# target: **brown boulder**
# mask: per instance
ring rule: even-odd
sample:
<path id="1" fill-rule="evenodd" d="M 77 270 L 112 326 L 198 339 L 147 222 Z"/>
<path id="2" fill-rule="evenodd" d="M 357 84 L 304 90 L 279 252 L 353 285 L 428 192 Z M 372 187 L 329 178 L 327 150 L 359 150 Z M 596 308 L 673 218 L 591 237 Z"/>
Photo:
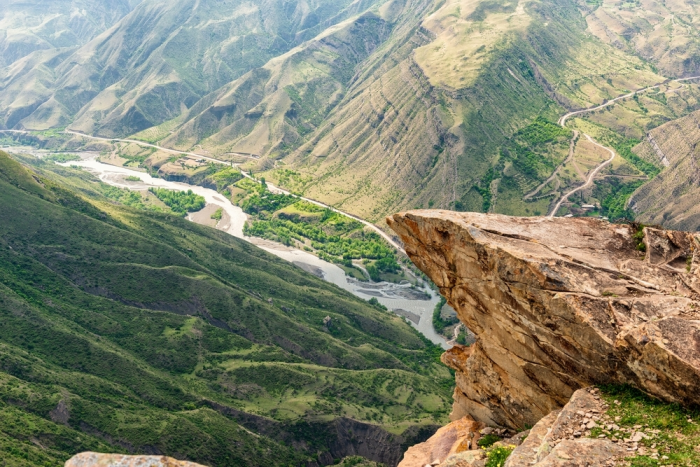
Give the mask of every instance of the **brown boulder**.
<path id="1" fill-rule="evenodd" d="M 186 461 L 180 461 L 164 456 L 131 456 L 116 454 L 105 454 L 88 452 L 76 455 L 65 463 L 65 467 L 204 467 L 202 465 Z"/>
<path id="2" fill-rule="evenodd" d="M 531 430 L 522 432 L 508 439 L 498 441 L 493 447 L 510 447 L 513 451 L 502 467 L 530 467 L 579 466 L 602 467 L 618 465 L 628 453 L 625 443 L 615 443 L 607 439 L 591 439 L 590 423 L 602 420 L 607 407 L 600 398 L 596 389 L 590 388 L 576 391 L 569 402 L 560 410 L 553 411 L 538 422 Z M 401 463 L 400 467 L 407 465 L 423 467 L 484 467 L 487 461 L 488 451 L 478 448 L 474 442 L 471 450 L 449 454 L 445 460 L 434 459 L 432 462 L 427 460 L 436 456 L 426 455 L 413 458 L 411 463 Z M 426 447 L 435 447 L 444 439 L 447 432 L 439 432 L 425 443 L 424 442 L 416 452 L 426 453 Z M 483 432 L 491 429 L 486 427 Z"/>
<path id="3" fill-rule="evenodd" d="M 697 251 L 700 241 L 695 234 L 646 228 L 640 236 L 635 226 L 617 225 L 591 218 L 519 218 L 500 215 L 438 211 L 413 211 L 394 215 L 386 221 L 399 234 L 412 261 L 436 283 L 461 320 L 479 339 L 468 351 L 454 351 L 443 360 L 457 371 L 453 419 L 468 415 L 487 424 L 517 428 L 533 425 L 548 414 L 564 406 L 576 389 L 602 383 L 628 383 L 665 400 L 689 405 L 700 403 L 700 271 Z"/>

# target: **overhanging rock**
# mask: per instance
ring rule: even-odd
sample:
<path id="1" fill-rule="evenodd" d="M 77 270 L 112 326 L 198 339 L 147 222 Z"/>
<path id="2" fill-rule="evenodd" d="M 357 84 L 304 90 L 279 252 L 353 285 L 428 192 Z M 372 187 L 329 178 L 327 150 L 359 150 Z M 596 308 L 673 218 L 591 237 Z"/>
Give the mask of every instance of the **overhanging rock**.
<path id="1" fill-rule="evenodd" d="M 399 213 L 387 219 L 388 224 L 399 234 L 412 261 L 436 283 L 461 320 L 479 339 L 469 350 L 456 348 L 442 358 L 457 371 L 453 421 L 468 414 L 482 422 L 514 428 L 530 427 L 550 412 L 563 406 L 577 389 L 595 384 L 628 383 L 660 399 L 697 406 L 700 400 L 700 262 L 697 252 L 700 240 L 696 234 L 614 224 L 591 218 L 521 218 L 490 214 L 464 213 L 434 210 Z"/>

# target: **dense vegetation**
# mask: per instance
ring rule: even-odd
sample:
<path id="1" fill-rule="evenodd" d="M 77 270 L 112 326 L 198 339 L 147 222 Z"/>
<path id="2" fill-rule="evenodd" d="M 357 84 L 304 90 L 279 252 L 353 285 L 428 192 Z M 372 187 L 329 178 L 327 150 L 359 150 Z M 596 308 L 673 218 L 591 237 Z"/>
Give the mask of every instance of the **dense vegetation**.
<path id="1" fill-rule="evenodd" d="M 560 161 L 551 156 L 548 145 L 556 141 L 567 143 L 571 136 L 571 130 L 562 127 L 539 116 L 534 122 L 516 133 L 503 148 L 501 152 L 502 156 L 506 161 L 510 161 L 515 169 L 515 173 L 536 182 L 544 180 L 554 169 Z"/>
<path id="2" fill-rule="evenodd" d="M 636 189 L 644 183 L 641 179 L 630 183 L 626 183 L 615 177 L 611 177 L 604 181 L 596 181 L 593 193 L 595 197 L 601 200 L 601 214 L 612 221 L 623 220 L 634 220 L 636 214 L 626 207 L 627 202 Z"/>
<path id="3" fill-rule="evenodd" d="M 548 177 L 563 160 L 572 135 L 572 131 L 542 117 L 538 117 L 530 124 L 521 129 L 505 141 L 500 149 L 498 158 L 473 189 L 480 196 L 481 202 L 480 210 L 486 212 L 493 210 L 510 214 L 525 213 L 538 215 L 542 213 L 535 208 L 532 213 L 522 200 L 526 193 Z M 492 185 L 494 181 L 498 181 L 497 195 L 500 201 L 494 207 L 494 190 Z M 462 202 L 456 202 L 455 208 L 462 211 L 466 208 Z"/>
<path id="4" fill-rule="evenodd" d="M 442 316 L 442 310 L 446 303 L 446 298 L 442 297 L 438 303 L 434 308 L 432 318 L 433 326 L 436 332 L 440 334 L 445 334 L 445 328 L 449 326 L 454 325 L 460 321 L 455 317 L 454 318 L 444 319 Z M 449 336 L 450 338 L 453 336 Z"/>
<path id="5" fill-rule="evenodd" d="M 170 207 L 173 212 L 184 217 L 189 212 L 195 212 L 203 209 L 206 203 L 204 197 L 197 195 L 190 190 L 186 192 L 175 191 L 162 188 L 151 188 L 148 190 L 169 207 Z"/>
<path id="6" fill-rule="evenodd" d="M 60 153 L 50 154 L 43 158 L 46 161 L 51 161 L 60 163 L 64 163 L 74 161 L 80 160 L 80 157 L 74 154 Z"/>
<path id="7" fill-rule="evenodd" d="M 159 208 L 146 204 L 142 195 L 138 192 L 106 185 L 102 187 L 102 193 L 108 198 L 126 206 L 132 207 L 138 209 L 143 209 L 160 210 Z"/>
<path id="8" fill-rule="evenodd" d="M 252 220 L 244 225 L 244 234 L 276 241 L 289 246 L 296 246 L 312 251 L 324 260 L 342 265 L 346 268 L 353 269 L 362 279 L 366 278 L 353 263 L 352 260 L 362 260 L 365 269 L 373 281 L 380 281 L 401 273 L 401 267 L 397 261 L 395 251 L 375 232 L 365 230 L 362 223 L 332 210 L 304 201 L 293 195 L 271 193 L 264 182 L 260 183 L 245 179 L 235 184 L 241 192 L 238 199 L 238 203 L 246 213 L 252 216 Z"/>
<path id="9" fill-rule="evenodd" d="M 305 465 L 324 454 L 343 459 L 335 438 L 346 429 L 333 424 L 342 416 L 375 430 L 408 433 L 394 438 L 396 452 L 430 434 L 448 415 L 452 380 L 448 371 L 437 362 L 441 350 L 429 343 L 401 319 L 222 232 L 200 226 L 166 213 L 148 212 L 117 205 L 102 193 L 102 184 L 87 173 L 34 160 L 36 175 L 0 152 L 0 377 L 0 456 L 6 466 L 59 465 L 74 453 L 87 450 L 111 452 L 160 452 L 214 466 Z"/>

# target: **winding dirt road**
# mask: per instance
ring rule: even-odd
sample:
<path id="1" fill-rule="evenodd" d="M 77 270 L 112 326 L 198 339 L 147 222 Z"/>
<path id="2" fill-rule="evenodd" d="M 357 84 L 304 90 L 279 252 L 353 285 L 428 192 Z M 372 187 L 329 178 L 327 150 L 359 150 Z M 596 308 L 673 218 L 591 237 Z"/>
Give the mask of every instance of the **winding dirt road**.
<path id="1" fill-rule="evenodd" d="M 570 147 L 569 152 L 566 159 L 557 167 L 550 177 L 547 178 L 547 179 L 531 192 L 527 194 L 523 197 L 523 200 L 527 200 L 530 199 L 536 195 L 548 184 L 556 177 L 563 166 L 573 159 L 575 148 L 575 144 L 579 134 L 577 130 L 574 130 L 574 135 L 570 143 Z"/>
<path id="2" fill-rule="evenodd" d="M 585 134 L 583 135 L 592 143 L 597 146 L 607 150 L 611 154 L 610 158 L 599 165 L 590 173 L 585 183 L 582 185 L 570 191 L 561 198 L 550 213 L 549 217 L 553 217 L 566 199 L 577 192 L 590 186 L 600 171 L 614 160 L 616 153 L 610 148 L 604 146 L 596 142 L 589 135 Z"/>
<path id="3" fill-rule="evenodd" d="M 629 93 L 610 100 L 600 105 L 576 111 L 570 112 L 560 118 L 558 122 L 562 127 L 566 127 L 566 121 L 573 116 L 598 110 L 614 104 L 620 101 L 659 87 L 664 84 L 668 84 L 674 82 L 681 82 L 696 79 L 700 79 L 700 75 L 691 77 L 670 80 Z M 615 151 L 611 148 L 602 145 L 597 142 L 589 135 L 583 134 L 590 142 L 606 150 L 611 153 L 611 157 L 595 168 L 588 176 L 584 184 L 570 191 L 561 197 L 547 217 L 553 218 L 561 206 L 570 196 L 590 186 L 601 170 L 612 162 L 616 156 Z M 558 173 L 559 166 L 554 173 Z"/>
<path id="4" fill-rule="evenodd" d="M 94 140 L 109 142 L 113 141 L 136 144 L 145 147 L 153 148 L 170 153 L 191 156 L 224 165 L 237 165 L 232 163 L 190 152 L 179 151 L 132 139 L 106 138 L 93 136 L 65 129 L 63 133 Z M 678 79 L 668 80 L 661 83 L 634 91 L 610 100 L 600 105 L 567 113 L 558 120 L 559 125 L 566 128 L 566 122 L 570 117 L 602 109 L 620 101 L 673 82 L 679 82 L 700 79 L 700 75 Z M 561 197 L 547 217 L 553 217 L 568 197 L 590 186 L 601 170 L 612 162 L 616 155 L 613 149 L 599 144 L 588 135 L 583 134 L 589 141 L 598 146 L 605 149 L 611 153 L 611 157 L 592 170 L 584 184 L 570 191 Z M 386 240 L 391 245 L 400 251 L 404 251 L 401 246 L 381 229 L 375 225 L 358 217 L 342 211 L 312 199 L 299 197 L 303 200 L 328 209 L 358 221 L 371 228 Z M 560 165 L 545 183 L 541 185 L 526 197 L 532 197 L 558 173 Z M 286 194 L 292 193 L 268 183 L 268 187 L 273 191 Z M 0 130 L 0 132 L 30 134 L 30 131 L 18 130 Z M 253 159 L 257 158 L 246 154 L 231 153 L 235 155 Z M 571 153 L 563 163 L 571 159 Z M 251 178 L 247 173 L 242 172 L 244 176 Z"/>
<path id="5" fill-rule="evenodd" d="M 137 144 L 143 147 L 153 148 L 173 154 L 177 154 L 191 156 L 226 165 L 230 165 L 232 163 L 223 161 L 199 154 L 195 153 L 180 151 L 171 149 L 137 140 L 127 139 L 98 137 L 89 135 L 82 133 L 69 130 L 65 130 L 63 133 L 81 137 L 89 139 L 107 142 L 120 142 Z M 230 153 L 234 155 L 252 159 L 257 159 L 257 158 L 246 154 L 238 153 Z"/>

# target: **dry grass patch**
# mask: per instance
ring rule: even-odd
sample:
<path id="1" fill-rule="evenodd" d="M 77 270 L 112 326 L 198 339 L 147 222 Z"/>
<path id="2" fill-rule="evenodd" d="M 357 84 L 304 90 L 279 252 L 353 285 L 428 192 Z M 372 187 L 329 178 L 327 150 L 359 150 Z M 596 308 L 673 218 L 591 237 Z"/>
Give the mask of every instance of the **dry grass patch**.
<path id="1" fill-rule="evenodd" d="M 525 11 L 526 0 L 511 0 L 504 2 L 485 0 L 451 0 L 423 22 L 423 26 L 437 36 L 433 42 L 415 50 L 415 59 L 433 85 L 461 88 L 473 84 L 476 80 L 482 68 L 492 56 L 491 51 L 512 33 L 525 31 L 532 19 Z"/>

